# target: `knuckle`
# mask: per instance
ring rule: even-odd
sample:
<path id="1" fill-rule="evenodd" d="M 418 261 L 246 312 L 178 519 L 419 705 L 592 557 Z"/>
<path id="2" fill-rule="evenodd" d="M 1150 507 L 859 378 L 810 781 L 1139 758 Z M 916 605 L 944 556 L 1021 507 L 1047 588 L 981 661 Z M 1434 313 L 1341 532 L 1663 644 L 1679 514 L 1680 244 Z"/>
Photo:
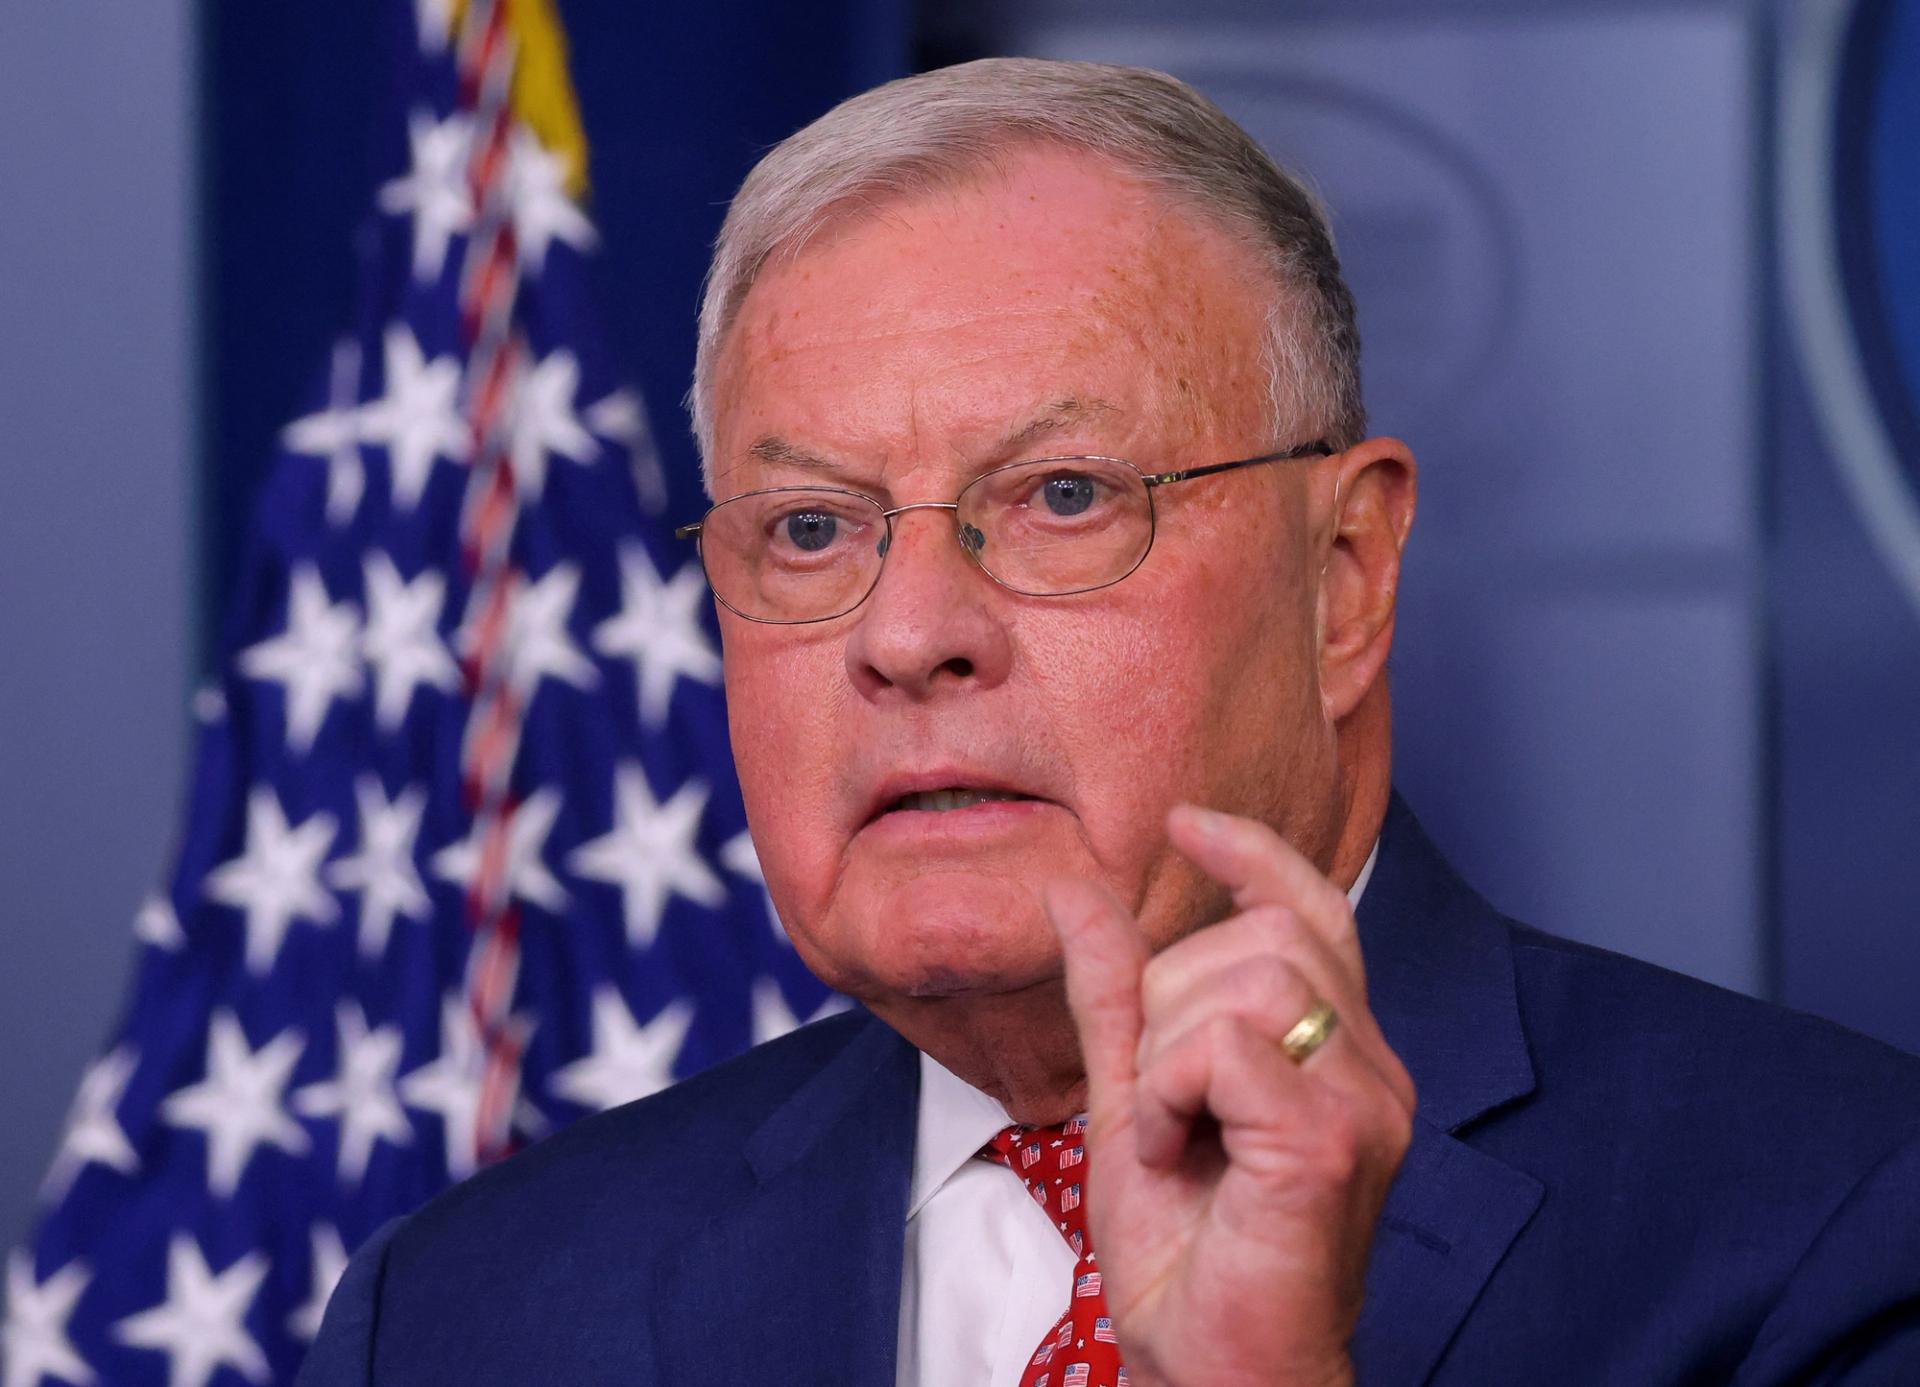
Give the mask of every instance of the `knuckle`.
<path id="1" fill-rule="evenodd" d="M 1202 1024 L 1183 1027 L 1162 1027 L 1143 1035 L 1138 1072 L 1143 1075 L 1152 1070 L 1165 1071 L 1193 1064 L 1210 1043 L 1206 1027 Z"/>
<path id="2" fill-rule="evenodd" d="M 1396 1056 L 1392 1056 L 1389 1080 L 1399 1104 L 1399 1108 L 1409 1123 L 1417 1105 L 1417 1088 L 1409 1072 Z"/>
<path id="3" fill-rule="evenodd" d="M 1318 1166 L 1324 1174 L 1337 1178 L 1345 1178 L 1359 1165 L 1361 1152 L 1364 1144 L 1360 1124 L 1351 1108 L 1345 1103 L 1330 1104 L 1320 1117 L 1315 1145 Z"/>
<path id="4" fill-rule="evenodd" d="M 1287 960 L 1269 955 L 1265 955 L 1249 961 L 1233 974 L 1233 985 L 1249 1009 L 1266 1012 L 1281 1008 L 1305 996 L 1309 989 L 1299 970 Z"/>
<path id="5" fill-rule="evenodd" d="M 1252 907 L 1241 916 L 1247 933 L 1251 936 L 1257 947 L 1270 952 L 1289 953 L 1295 950 L 1301 941 L 1302 921 L 1295 911 L 1276 903 Z"/>
<path id="6" fill-rule="evenodd" d="M 1177 962 L 1168 962 L 1168 953 L 1164 952 L 1153 957 L 1142 971 L 1140 983 L 1141 1006 L 1148 1015 L 1161 1012 L 1169 1005 L 1177 983 Z"/>
<path id="7" fill-rule="evenodd" d="M 1212 1054 L 1223 1057 L 1240 1057 L 1248 1052 L 1252 1035 L 1248 1022 L 1240 1015 L 1232 1012 L 1223 1012 L 1209 1017 L 1201 1027 L 1207 1047 Z"/>
<path id="8" fill-rule="evenodd" d="M 1392 1106 L 1387 1118 L 1387 1148 L 1396 1163 L 1409 1147 L 1412 1138 L 1413 1120 L 1411 1111 L 1396 1104 Z"/>

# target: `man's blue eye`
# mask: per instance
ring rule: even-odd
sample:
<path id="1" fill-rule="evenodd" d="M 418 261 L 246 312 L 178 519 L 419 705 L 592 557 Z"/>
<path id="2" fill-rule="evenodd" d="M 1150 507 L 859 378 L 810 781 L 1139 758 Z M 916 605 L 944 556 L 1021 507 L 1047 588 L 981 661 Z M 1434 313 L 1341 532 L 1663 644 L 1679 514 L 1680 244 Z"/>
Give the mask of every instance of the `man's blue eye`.
<path id="1" fill-rule="evenodd" d="M 827 547 L 835 538 L 838 522 L 837 517 L 817 511 L 803 511 L 789 515 L 785 522 L 788 537 L 795 547 L 806 552 L 817 552 Z"/>
<path id="2" fill-rule="evenodd" d="M 1092 478 L 1081 474 L 1061 474 L 1048 478 L 1043 484 L 1042 489 L 1046 505 L 1051 512 L 1060 516 L 1071 516 L 1080 514 L 1088 509 L 1094 498 L 1094 482 Z"/>

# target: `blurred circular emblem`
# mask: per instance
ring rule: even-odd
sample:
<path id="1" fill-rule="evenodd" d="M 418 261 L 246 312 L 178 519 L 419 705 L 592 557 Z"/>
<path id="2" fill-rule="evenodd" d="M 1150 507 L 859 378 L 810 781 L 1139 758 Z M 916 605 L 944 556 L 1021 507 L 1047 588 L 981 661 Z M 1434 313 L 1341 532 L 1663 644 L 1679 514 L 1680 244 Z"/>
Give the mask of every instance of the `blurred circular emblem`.
<path id="1" fill-rule="evenodd" d="M 1920 611 L 1920 162 L 1920 0 L 1810 0 L 1797 6 L 1783 55 L 1778 137 L 1780 156 L 1779 208 L 1784 288 L 1805 371 L 1835 460 L 1868 533 L 1916 609 Z"/>

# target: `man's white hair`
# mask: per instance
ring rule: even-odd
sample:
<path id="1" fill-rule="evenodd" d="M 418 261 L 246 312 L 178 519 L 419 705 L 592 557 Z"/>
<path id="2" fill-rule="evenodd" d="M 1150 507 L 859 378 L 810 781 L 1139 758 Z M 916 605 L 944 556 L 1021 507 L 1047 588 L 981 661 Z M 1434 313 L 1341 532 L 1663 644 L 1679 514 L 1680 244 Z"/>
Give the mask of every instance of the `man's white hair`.
<path id="1" fill-rule="evenodd" d="M 1312 192 L 1278 166 L 1240 126 L 1192 87 L 1164 73 L 1139 67 L 998 57 L 962 64 L 894 81 L 845 101 L 772 148 L 748 174 L 721 227 L 703 295 L 694 376 L 688 400 L 709 486 L 714 462 L 713 374 L 726 336 L 763 267 L 776 255 L 792 258 L 822 226 L 891 201 L 950 187 L 993 167 L 1021 144 L 1049 144 L 1090 151 L 1166 194 L 1170 201 L 1240 238 L 1268 268 L 1275 286 L 1261 347 L 1269 383 L 1271 442 L 1300 442 L 1316 435 L 1343 449 L 1365 436 L 1353 300 L 1341 276 L 1326 215 Z"/>

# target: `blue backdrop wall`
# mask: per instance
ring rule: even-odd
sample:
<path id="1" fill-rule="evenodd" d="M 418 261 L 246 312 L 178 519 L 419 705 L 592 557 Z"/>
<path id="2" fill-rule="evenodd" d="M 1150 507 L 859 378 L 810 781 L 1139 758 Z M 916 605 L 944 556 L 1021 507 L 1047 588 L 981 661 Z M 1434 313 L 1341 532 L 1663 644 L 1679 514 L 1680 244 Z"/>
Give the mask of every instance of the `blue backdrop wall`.
<path id="1" fill-rule="evenodd" d="M 704 251 L 730 192 L 760 149 L 848 92 L 920 63 L 1013 51 L 1150 61 L 1194 79 L 1324 188 L 1361 304 L 1375 421 L 1411 439 L 1426 465 L 1396 670 L 1401 780 L 1442 841 L 1497 902 L 1546 926 L 1786 1000 L 1919 1049 L 1920 610 L 1886 518 L 1846 465 L 1851 434 L 1794 276 L 1832 288 L 1880 426 L 1912 395 L 1915 215 L 1886 153 L 1911 126 L 1916 23 L 1912 1 L 1560 0 L 1192 0 L 1177 13 L 1147 0 L 681 5 L 561 0 L 591 144 L 606 304 L 615 345 L 646 392 L 679 510 L 698 509 L 681 409 Z M 8 507 L 0 510 L 0 749 L 8 791 L 0 837 L 10 967 L 0 978 L 0 1100 L 16 1119 L 0 1152 L 0 1213 L 20 1225 L 81 1063 L 105 1033 L 128 959 L 126 923 L 162 869 L 179 782 L 192 642 L 206 647 L 255 479 L 346 314 L 352 234 L 374 185 L 398 157 L 375 146 L 385 99 L 373 7 L 207 3 L 174 0 L 143 7 L 139 24 L 103 0 L 73 0 L 0 16 L 8 122 L 0 169 L 18 215 L 0 220 L 7 330 Z M 1877 234 L 1807 260 L 1806 228 L 1834 224 L 1844 196 L 1867 200 Z M 1828 100 L 1795 117 L 1792 96 L 1825 71 Z M 1902 305 L 1876 327 L 1860 302 Z"/>

